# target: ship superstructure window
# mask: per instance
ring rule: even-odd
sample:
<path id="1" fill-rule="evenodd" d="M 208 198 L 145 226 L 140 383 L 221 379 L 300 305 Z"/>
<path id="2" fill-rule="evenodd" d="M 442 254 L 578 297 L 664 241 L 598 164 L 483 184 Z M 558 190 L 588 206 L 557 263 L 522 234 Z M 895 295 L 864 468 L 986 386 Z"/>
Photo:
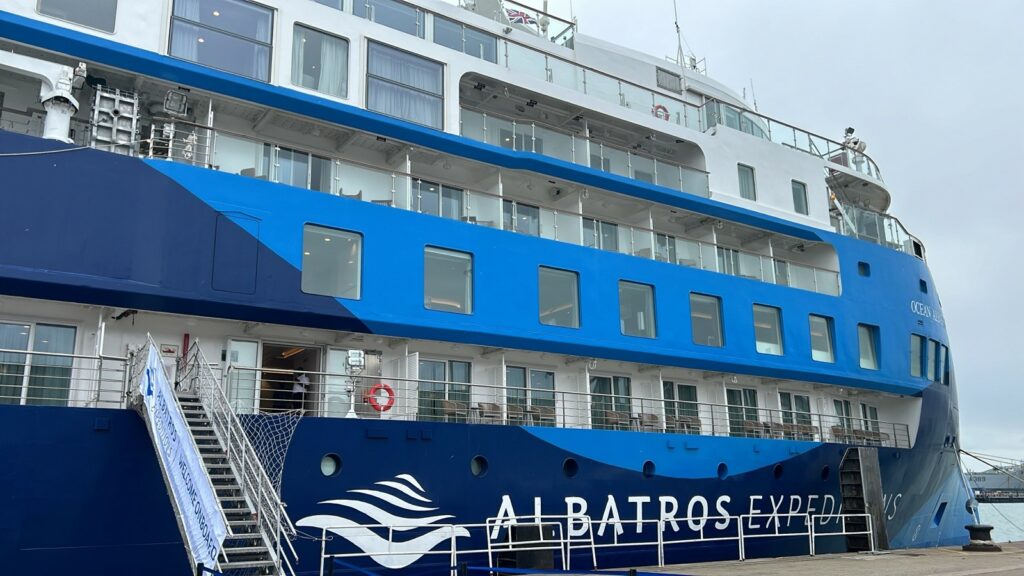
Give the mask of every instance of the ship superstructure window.
<path id="1" fill-rule="evenodd" d="M 940 343 L 934 340 L 929 340 L 928 357 L 926 363 L 927 379 L 933 381 L 937 381 L 937 365 L 939 361 Z"/>
<path id="2" fill-rule="evenodd" d="M 536 206 L 521 203 L 509 200 L 503 200 L 503 226 L 504 230 L 513 231 L 534 236 L 540 236 L 540 208 Z"/>
<path id="3" fill-rule="evenodd" d="M 38 9 L 39 13 L 87 27 L 110 33 L 114 33 L 117 8 L 117 0 L 39 0 Z"/>
<path id="4" fill-rule="evenodd" d="M 944 385 L 949 385 L 949 354 L 947 346 L 943 345 L 940 351 L 938 369 L 938 377 Z"/>
<path id="5" fill-rule="evenodd" d="M 343 98 L 347 96 L 347 87 L 349 44 L 347 40 L 320 32 L 300 25 L 295 25 L 294 30 L 292 60 L 292 83 L 322 93 Z"/>
<path id="6" fill-rule="evenodd" d="M 879 425 L 878 410 L 876 406 L 868 405 L 870 404 L 860 403 L 861 417 L 861 428 L 868 431 L 879 432 L 880 427 Z"/>
<path id="7" fill-rule="evenodd" d="M 622 376 L 590 376 L 592 427 L 596 429 L 628 429 L 631 425 L 632 406 L 631 387 L 631 378 Z"/>
<path id="8" fill-rule="evenodd" d="M 468 419 L 471 387 L 472 366 L 470 362 L 451 360 L 420 359 L 418 363 L 418 376 L 421 380 L 417 383 L 418 405 L 418 416 L 424 419 L 463 422 Z"/>
<path id="9" fill-rule="evenodd" d="M 407 52 L 370 41 L 368 57 L 367 88 L 367 107 L 371 110 L 419 124 L 439 129 L 443 127 L 443 65 Z"/>
<path id="10" fill-rule="evenodd" d="M 792 180 L 791 184 L 794 208 L 794 211 L 799 214 L 808 215 L 809 213 L 807 198 L 807 187 L 803 182 Z"/>
<path id="11" fill-rule="evenodd" d="M 922 336 L 915 334 L 911 334 L 910 345 L 910 375 L 913 377 L 921 377 L 923 374 L 923 367 L 926 362 L 926 339 Z"/>
<path id="12" fill-rule="evenodd" d="M 464 212 L 464 190 L 457 188 L 426 181 L 416 180 L 413 184 L 413 200 L 415 210 L 421 213 L 433 215 L 456 220 L 462 219 Z"/>
<path id="13" fill-rule="evenodd" d="M 313 0 L 313 1 L 323 5 L 343 11 L 344 9 L 344 0 Z M 358 2 L 360 0 L 354 0 Z"/>
<path id="14" fill-rule="evenodd" d="M 723 341 L 721 315 L 721 300 L 717 297 L 695 293 L 690 293 L 692 341 L 699 345 L 719 347 L 723 346 Z"/>
<path id="15" fill-rule="evenodd" d="M 656 337 L 656 331 L 654 313 L 654 287 L 649 285 L 625 281 L 619 281 L 620 325 L 620 332 L 625 335 L 652 338 Z"/>
<path id="16" fill-rule="evenodd" d="M 833 399 L 833 408 L 840 427 L 845 430 L 853 430 L 853 422 L 851 404 L 850 400 L 840 399 Z"/>
<path id="17" fill-rule="evenodd" d="M 473 263 L 471 254 L 467 253 L 426 246 L 424 265 L 424 306 L 429 309 L 467 314 L 472 314 Z"/>
<path id="18" fill-rule="evenodd" d="M 374 22 L 403 32 L 423 38 L 424 32 L 425 13 L 417 7 L 394 0 L 353 0 L 353 10 L 355 15 L 368 19 Z"/>
<path id="19" fill-rule="evenodd" d="M 539 310 L 539 319 L 542 324 L 572 328 L 579 328 L 580 324 L 578 274 L 574 272 L 541 266 L 539 270 L 538 288 Z"/>
<path id="20" fill-rule="evenodd" d="M 619 247 L 618 238 L 618 227 L 616 224 L 584 217 L 582 220 L 583 228 L 583 236 L 584 246 L 602 249 L 608 251 L 617 252 Z"/>
<path id="21" fill-rule="evenodd" d="M 810 426 L 812 422 L 810 397 L 803 394 L 779 391 L 779 397 L 783 423 L 788 424 L 796 424 L 806 426 Z"/>
<path id="22" fill-rule="evenodd" d="M 757 393 L 756 389 L 738 389 L 726 388 L 726 400 L 730 435 L 748 437 L 761 435 L 763 428 L 760 424 Z"/>
<path id="23" fill-rule="evenodd" d="M 756 192 L 755 173 L 754 168 L 743 164 L 738 164 L 738 176 L 740 197 L 749 200 L 756 201 Z"/>
<path id="24" fill-rule="evenodd" d="M 670 427 L 674 429 L 681 427 L 679 418 L 691 419 L 699 416 L 698 396 L 697 387 L 691 384 L 678 383 L 671 381 L 663 381 L 662 385 L 666 416 L 673 417 L 676 421 L 673 427 L 669 421 Z"/>
<path id="25" fill-rule="evenodd" d="M 811 356 L 814 361 L 833 363 L 834 361 L 833 332 L 834 334 L 832 319 L 827 317 L 811 314 L 809 317 L 811 349 Z"/>
<path id="26" fill-rule="evenodd" d="M 76 327 L 44 324 L 0 323 L 0 348 L 10 352 L 0 352 L 0 404 L 19 404 L 65 406 L 69 398 L 74 359 L 65 355 L 73 354 L 75 350 Z"/>
<path id="27" fill-rule="evenodd" d="M 436 43 L 481 59 L 495 63 L 497 62 L 497 38 L 492 35 L 467 26 L 461 23 L 435 14 L 433 18 L 434 26 L 433 39 Z"/>
<path id="28" fill-rule="evenodd" d="M 359 233 L 306 224 L 303 231 L 303 252 L 301 278 L 301 288 L 304 293 L 359 300 L 361 291 L 362 237 Z"/>
<path id="29" fill-rule="evenodd" d="M 657 87 L 677 93 L 682 93 L 682 79 L 679 74 L 659 68 L 657 68 L 656 75 Z"/>
<path id="30" fill-rule="evenodd" d="M 273 10 L 242 0 L 175 0 L 171 26 L 170 55 L 197 63 L 262 81 L 269 81 L 271 56 L 271 35 L 273 20 Z"/>
<path id="31" fill-rule="evenodd" d="M 875 370 L 879 370 L 879 359 L 878 354 L 879 334 L 877 326 L 862 324 L 858 324 L 858 337 L 860 356 L 860 367 L 866 369 Z"/>
<path id="32" fill-rule="evenodd" d="M 550 371 L 530 369 L 524 367 L 506 366 L 506 378 L 505 382 L 509 422 L 514 424 L 531 423 L 537 425 L 555 425 L 555 373 Z"/>
<path id="33" fill-rule="evenodd" d="M 783 355 L 783 348 L 780 323 L 780 308 L 754 304 L 753 309 L 756 346 L 757 353 L 776 355 Z"/>

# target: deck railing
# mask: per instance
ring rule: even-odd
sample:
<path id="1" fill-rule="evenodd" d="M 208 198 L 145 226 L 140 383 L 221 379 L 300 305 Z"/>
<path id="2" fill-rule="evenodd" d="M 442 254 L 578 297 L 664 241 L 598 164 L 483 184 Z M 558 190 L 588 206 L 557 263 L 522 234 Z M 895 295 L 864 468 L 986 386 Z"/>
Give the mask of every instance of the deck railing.
<path id="1" fill-rule="evenodd" d="M 29 351 L 14 349 L 0 349 L 0 404 L 12 404 L 44 406 L 122 408 L 126 406 L 129 372 L 126 358 L 102 355 L 96 356 Z"/>
<path id="2" fill-rule="evenodd" d="M 649 432 L 672 432 L 685 434 L 825 442 L 909 448 L 911 441 L 907 424 L 801 411 L 607 394 L 531 388 L 512 388 L 499 385 L 371 376 L 324 372 L 301 372 L 282 370 L 261 370 L 230 365 L 225 373 L 224 387 L 233 409 L 241 413 L 275 413 L 298 410 L 314 416 L 516 425 Z M 299 374 L 305 374 L 311 383 L 304 393 L 297 384 Z"/>

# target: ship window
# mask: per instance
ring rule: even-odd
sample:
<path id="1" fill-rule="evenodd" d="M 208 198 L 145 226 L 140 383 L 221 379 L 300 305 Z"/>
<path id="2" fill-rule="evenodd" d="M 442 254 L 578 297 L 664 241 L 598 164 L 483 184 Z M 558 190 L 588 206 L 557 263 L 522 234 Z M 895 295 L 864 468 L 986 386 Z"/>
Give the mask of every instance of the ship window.
<path id="1" fill-rule="evenodd" d="M 809 317 L 810 331 L 811 351 L 812 359 L 821 362 L 834 362 L 833 341 L 833 332 L 832 319 L 827 317 L 811 314 Z"/>
<path id="2" fill-rule="evenodd" d="M 426 246 L 424 266 L 424 304 L 427 309 L 467 314 L 472 314 L 472 292 L 473 278 L 472 255 L 467 253 Z"/>
<path id="3" fill-rule="evenodd" d="M 347 84 L 349 44 L 347 40 L 310 29 L 297 24 L 294 28 L 292 63 L 292 83 L 322 93 L 339 97 L 347 97 Z"/>
<path id="4" fill-rule="evenodd" d="M 344 0 L 313 0 L 313 1 L 326 6 L 340 10 L 344 10 Z"/>
<path id="5" fill-rule="evenodd" d="M 539 300 L 539 319 L 542 324 L 572 328 L 580 328 L 580 316 L 578 282 L 578 274 L 574 272 L 545 267 L 540 267 L 538 284 Z"/>
<path id="6" fill-rule="evenodd" d="M 874 370 L 879 370 L 879 359 L 878 355 L 879 345 L 879 330 L 877 326 L 862 324 L 858 324 L 858 336 L 860 356 L 860 367 L 865 369 Z"/>
<path id="7" fill-rule="evenodd" d="M 743 437 L 757 435 L 756 426 L 760 422 L 757 393 L 756 389 L 736 389 L 726 388 L 727 411 L 729 426 L 729 435 Z"/>
<path id="8" fill-rule="evenodd" d="M 619 280 L 620 326 L 621 333 L 625 335 L 652 338 L 656 337 L 656 331 L 654 313 L 654 286 Z"/>
<path id="9" fill-rule="evenodd" d="M 426 181 L 416 180 L 413 184 L 413 201 L 417 212 L 458 220 L 462 219 L 464 210 L 464 191 L 461 189 Z"/>
<path id="10" fill-rule="evenodd" d="M 616 375 L 612 377 L 591 375 L 590 380 L 591 422 L 594 429 L 618 429 L 622 427 L 629 428 L 632 411 L 631 378 Z"/>
<path id="11" fill-rule="evenodd" d="M 497 62 L 497 37 L 476 29 L 468 27 L 461 23 L 435 14 L 433 18 L 434 24 L 433 39 L 436 43 L 481 59 L 492 62 Z"/>
<path id="12" fill-rule="evenodd" d="M 657 67 L 656 78 L 658 87 L 667 90 L 677 93 L 682 93 L 682 80 L 680 75 Z"/>
<path id="13" fill-rule="evenodd" d="M 367 107 L 371 110 L 441 130 L 443 123 L 443 65 L 378 43 L 369 42 L 367 82 Z"/>
<path id="14" fill-rule="evenodd" d="M 809 395 L 786 392 L 779 392 L 780 407 L 783 424 L 793 424 L 805 427 L 791 430 L 785 434 L 788 439 L 795 439 L 810 440 L 814 432 L 809 428 L 812 424 L 811 403 Z"/>
<path id="15" fill-rule="evenodd" d="M 39 0 L 38 11 L 42 14 L 105 32 L 114 33 L 117 5 L 117 0 Z"/>
<path id="16" fill-rule="evenodd" d="M 754 304 L 753 308 L 756 349 L 758 353 L 777 355 L 783 355 L 783 347 L 780 323 L 780 308 Z"/>
<path id="17" fill-rule="evenodd" d="M 743 164 L 738 164 L 739 191 L 742 198 L 749 200 L 756 201 L 756 189 L 754 168 Z"/>
<path id="18" fill-rule="evenodd" d="M 922 336 L 915 334 L 911 334 L 910 347 L 910 375 L 913 377 L 921 377 L 923 374 L 923 367 L 926 362 L 926 339 Z"/>
<path id="19" fill-rule="evenodd" d="M 304 293 L 352 299 L 359 299 L 361 287 L 361 258 L 362 236 L 358 233 L 305 224 L 303 236 L 303 252 L 301 278 L 301 288 Z"/>
<path id="20" fill-rule="evenodd" d="M 794 211 L 799 214 L 808 215 L 809 213 L 807 197 L 807 189 L 805 183 L 794 180 L 791 182 L 794 207 Z"/>
<path id="21" fill-rule="evenodd" d="M 17 404 L 66 406 L 69 398 L 73 359 L 68 356 L 75 352 L 76 327 L 42 324 L 0 323 L 0 349 L 10 350 L 0 354 L 0 404 Z M 16 351 L 32 352 L 32 354 L 21 353 Z"/>
<path id="22" fill-rule="evenodd" d="M 920 278 L 919 283 L 919 288 L 921 292 L 927 294 L 928 292 L 928 285 L 926 281 Z"/>
<path id="23" fill-rule="evenodd" d="M 554 425 L 555 389 L 555 373 L 550 371 L 528 369 L 524 367 L 506 366 L 506 392 L 508 405 L 525 409 L 533 418 L 533 425 Z M 524 413 L 513 408 L 510 412 L 510 417 L 524 418 Z"/>
<path id="24" fill-rule="evenodd" d="M 930 340 L 929 356 L 927 364 L 927 379 L 933 381 L 938 381 L 940 372 L 937 375 L 937 369 L 940 359 L 940 343 L 934 340 Z"/>
<path id="25" fill-rule="evenodd" d="M 422 38 L 424 37 L 424 23 L 425 13 L 417 7 L 394 0 L 358 0 L 353 3 L 354 12 L 356 16 L 366 18 L 376 23 Z"/>
<path id="26" fill-rule="evenodd" d="M 619 248 L 619 230 L 616 224 L 588 218 L 582 218 L 583 230 L 583 236 L 584 246 L 597 248 L 613 252 L 617 252 Z"/>
<path id="27" fill-rule="evenodd" d="M 271 56 L 271 36 L 273 13 L 270 9 L 240 0 L 175 0 L 171 26 L 170 55 L 179 58 L 262 81 L 269 81 Z"/>
<path id="28" fill-rule="evenodd" d="M 513 231 L 524 234 L 535 236 L 540 236 L 540 209 L 539 207 L 508 200 L 503 200 L 503 226 L 504 230 Z"/>
<path id="29" fill-rule="evenodd" d="M 861 428 L 866 431 L 879 432 L 880 427 L 879 424 L 878 410 L 876 406 L 868 405 L 870 404 L 860 403 L 861 417 Z"/>
<path id="30" fill-rule="evenodd" d="M 939 359 L 939 376 L 943 384 L 948 385 L 949 383 L 949 356 L 948 349 L 944 344 L 941 348 Z"/>
<path id="31" fill-rule="evenodd" d="M 721 317 L 721 300 L 717 297 L 694 293 L 690 294 L 692 340 L 694 344 L 719 347 L 723 346 L 723 339 Z"/>
<path id="32" fill-rule="evenodd" d="M 691 384 L 678 383 L 664 380 L 662 384 L 666 416 L 672 419 L 667 421 L 670 430 L 680 429 L 685 430 L 694 426 L 692 419 L 699 417 L 698 396 L 697 387 Z M 680 417 L 684 418 L 684 421 L 679 421 Z"/>

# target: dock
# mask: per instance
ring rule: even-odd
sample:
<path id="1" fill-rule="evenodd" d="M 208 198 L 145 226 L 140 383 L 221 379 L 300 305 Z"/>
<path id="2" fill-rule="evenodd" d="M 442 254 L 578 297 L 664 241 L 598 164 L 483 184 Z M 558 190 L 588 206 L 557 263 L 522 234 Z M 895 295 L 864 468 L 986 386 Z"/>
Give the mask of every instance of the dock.
<path id="1" fill-rule="evenodd" d="M 917 576 L 941 575 L 945 576 L 1024 575 L 1024 542 L 998 544 L 1003 552 L 965 552 L 959 547 L 947 547 L 897 550 L 873 553 L 851 553 L 824 555 L 699 563 L 637 569 L 638 573 L 653 573 L 669 575 L 706 576 L 878 576 L 886 575 Z"/>

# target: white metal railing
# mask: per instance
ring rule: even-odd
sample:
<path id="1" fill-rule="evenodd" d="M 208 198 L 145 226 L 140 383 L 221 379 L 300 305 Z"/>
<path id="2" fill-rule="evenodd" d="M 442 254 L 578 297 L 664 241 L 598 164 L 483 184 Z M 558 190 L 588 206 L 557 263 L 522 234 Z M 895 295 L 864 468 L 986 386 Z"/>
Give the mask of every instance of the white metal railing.
<path id="1" fill-rule="evenodd" d="M 844 203 L 836 201 L 841 213 L 836 222 L 836 230 L 841 234 L 864 240 L 902 252 L 925 260 L 924 246 L 918 239 L 909 233 L 900 221 L 896 217 Z"/>
<path id="2" fill-rule="evenodd" d="M 358 375 L 340 373 L 261 370 L 230 365 L 225 372 L 224 387 L 235 411 L 273 413 L 300 410 L 311 416 L 538 426 L 757 438 L 911 448 L 908 424 L 801 411 L 595 393 L 508 387 L 500 385 Z M 291 392 L 299 374 L 305 374 L 311 383 L 307 392 L 298 394 Z"/>
<path id="3" fill-rule="evenodd" d="M 32 351 L 16 349 L 0 349 L 0 404 L 39 405 L 75 407 L 124 408 L 129 394 L 129 371 L 127 358 L 103 355 L 82 355 Z"/>
<path id="4" fill-rule="evenodd" d="M 226 452 L 225 457 L 234 472 L 241 491 L 254 513 L 260 535 L 276 562 L 277 573 L 295 575 L 289 557 L 298 558 L 291 541 L 296 535 L 296 530 L 287 513 L 274 484 L 270 479 L 237 414 L 232 409 L 196 339 L 188 352 L 184 372 L 179 379 L 181 388 L 198 396 L 215 432 Z"/>
<path id="5" fill-rule="evenodd" d="M 862 535 L 868 538 L 870 551 L 874 552 L 876 548 L 871 516 L 867 514 L 845 514 L 815 515 L 808 513 L 758 513 L 754 514 L 680 517 L 670 516 L 646 520 L 605 519 L 595 522 L 589 515 L 546 515 L 522 517 L 490 517 L 484 523 L 423 525 L 417 524 L 362 524 L 358 526 L 325 526 L 321 528 L 320 575 L 324 576 L 335 559 L 415 556 L 413 562 L 428 556 L 447 557 L 452 576 L 456 575 L 460 556 L 486 557 L 488 567 L 500 570 L 495 557 L 504 552 L 525 552 L 548 551 L 559 555 L 563 572 L 572 569 L 573 550 L 588 549 L 593 569 L 598 569 L 601 550 L 634 547 L 650 549 L 654 553 L 657 567 L 666 566 L 666 548 L 698 543 L 735 542 L 739 561 L 747 560 L 747 541 L 756 539 L 805 538 L 810 556 L 817 555 L 817 542 L 819 538 Z M 368 530 L 386 533 L 386 550 L 339 552 L 329 550 L 328 545 L 337 535 L 344 539 L 346 531 L 363 532 Z M 395 549 L 395 533 L 426 529 L 449 536 L 429 549 Z M 537 530 L 538 538 L 514 539 L 511 527 L 531 527 Z M 619 538 L 624 526 L 636 526 L 641 537 Z M 847 521 L 856 517 L 864 520 L 865 529 L 849 529 Z M 469 538 L 471 543 L 461 548 L 458 543 L 458 538 Z M 668 537 L 670 533 L 681 532 L 689 537 Z M 647 535 L 646 525 L 655 527 L 653 536 Z M 611 537 L 601 536 L 607 527 L 611 527 Z M 795 529 L 791 529 L 793 519 L 800 520 Z M 550 539 L 545 528 L 552 528 Z"/>

